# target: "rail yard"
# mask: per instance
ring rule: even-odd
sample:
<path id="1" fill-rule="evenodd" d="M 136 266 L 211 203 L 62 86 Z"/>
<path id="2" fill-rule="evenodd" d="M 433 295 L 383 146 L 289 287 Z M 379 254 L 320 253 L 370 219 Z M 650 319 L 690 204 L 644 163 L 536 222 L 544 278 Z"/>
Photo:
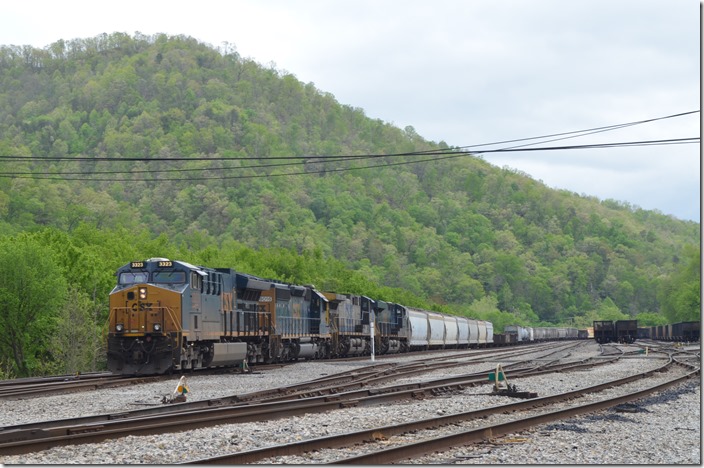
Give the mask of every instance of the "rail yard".
<path id="1" fill-rule="evenodd" d="M 164 397 L 173 393 L 180 376 L 116 386 L 75 389 L 74 393 L 58 392 L 45 396 L 15 396 L 0 400 L 0 463 L 80 463 L 97 464 L 138 463 L 300 464 L 323 463 L 375 464 L 380 463 L 497 463 L 526 464 L 605 463 L 609 464 L 700 463 L 700 347 L 641 340 L 633 344 L 599 344 L 591 339 L 500 348 L 444 351 L 422 355 L 391 355 L 375 359 L 301 362 L 281 367 L 263 367 L 250 373 L 213 375 L 187 374 L 189 391 L 186 403 L 164 404 Z"/>

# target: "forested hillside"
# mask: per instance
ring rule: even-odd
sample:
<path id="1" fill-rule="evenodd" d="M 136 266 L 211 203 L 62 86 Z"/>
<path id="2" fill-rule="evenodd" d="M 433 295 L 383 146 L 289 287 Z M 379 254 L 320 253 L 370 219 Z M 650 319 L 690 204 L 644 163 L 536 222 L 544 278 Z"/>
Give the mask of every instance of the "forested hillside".
<path id="1" fill-rule="evenodd" d="M 1 364 L 11 373 L 42 372 L 40 362 L 65 362 L 66 358 L 40 356 L 52 347 L 35 336 L 67 322 L 85 324 L 71 329 L 92 338 L 81 367 L 100 366 L 96 359 L 113 272 L 122 263 L 151 256 L 177 257 L 195 263 L 238 268 L 246 272 L 301 283 L 313 283 L 320 289 L 388 295 L 388 299 L 493 320 L 500 330 L 506 323 L 587 325 L 596 318 L 637 317 L 643 323 L 662 323 L 699 318 L 700 225 L 614 201 L 550 189 L 523 173 L 493 166 L 478 157 L 414 156 L 407 153 L 450 148 L 444 143 L 426 141 L 410 127 L 404 129 L 367 117 L 362 109 L 339 104 L 332 95 L 288 74 L 241 57 L 231 46 L 217 49 L 189 37 L 104 35 L 89 39 L 58 41 L 45 48 L 0 46 L 0 276 L 0 326 L 20 337 L 0 332 L 2 355 L 17 356 Z M 17 311 L 22 300 L 10 286 L 19 271 L 38 282 L 49 276 L 52 286 L 35 313 L 47 320 L 23 322 L 30 315 Z M 54 333 L 49 339 L 72 343 L 78 338 Z"/>

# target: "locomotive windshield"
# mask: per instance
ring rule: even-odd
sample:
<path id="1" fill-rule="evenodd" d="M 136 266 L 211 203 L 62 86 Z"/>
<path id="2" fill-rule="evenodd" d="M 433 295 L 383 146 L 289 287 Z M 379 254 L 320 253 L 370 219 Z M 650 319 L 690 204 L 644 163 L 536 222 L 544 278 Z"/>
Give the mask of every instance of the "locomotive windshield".
<path id="1" fill-rule="evenodd" d="M 119 277 L 119 284 L 123 285 L 132 284 L 143 283 L 147 281 L 147 272 L 122 272 Z"/>
<path id="2" fill-rule="evenodd" d="M 182 284 L 186 283 L 186 276 L 185 272 L 171 271 L 156 271 L 151 274 L 151 282 L 161 284 Z M 149 276 L 149 272 L 124 272 L 119 274 L 119 285 L 128 285 L 148 282 Z"/>
<path id="3" fill-rule="evenodd" d="M 185 272 L 179 271 L 155 271 L 153 274 L 153 283 L 172 284 L 182 284 L 186 282 L 186 276 Z"/>

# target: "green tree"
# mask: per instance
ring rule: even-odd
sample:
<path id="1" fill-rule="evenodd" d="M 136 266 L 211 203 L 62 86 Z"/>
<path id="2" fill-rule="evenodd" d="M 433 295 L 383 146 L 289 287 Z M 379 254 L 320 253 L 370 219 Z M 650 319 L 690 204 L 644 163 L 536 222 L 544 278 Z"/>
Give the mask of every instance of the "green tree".
<path id="1" fill-rule="evenodd" d="M 100 324 L 96 323 L 96 316 L 99 315 L 95 309 L 95 303 L 75 286 L 71 286 L 68 292 L 68 299 L 61 308 L 57 316 L 57 326 L 49 341 L 56 363 L 57 372 L 71 374 L 78 372 L 96 371 L 105 367 L 105 346 Z"/>
<path id="2" fill-rule="evenodd" d="M 49 346 L 50 340 L 57 328 L 57 318 L 65 299 L 66 282 L 54 258 L 53 252 L 28 235 L 20 235 L 14 238 L 7 238 L 0 240 L 0 346 L 5 356 L 10 356 L 13 374 L 17 376 L 28 376 L 37 374 L 52 368 L 55 358 Z"/>
<path id="3" fill-rule="evenodd" d="M 692 245 L 684 246 L 683 253 L 685 261 L 680 263 L 679 267 L 670 278 L 662 282 L 659 291 L 659 297 L 664 315 L 668 318 L 670 324 L 685 321 L 700 320 L 701 306 L 701 258 L 700 247 Z"/>
<path id="4" fill-rule="evenodd" d="M 634 318 L 638 321 L 638 327 L 648 327 L 653 326 L 664 325 L 668 323 L 668 321 L 666 317 L 660 314 L 647 312 L 637 314 Z"/>
<path id="5" fill-rule="evenodd" d="M 699 243 L 701 224 L 630 206 L 626 203 L 553 190 L 520 171 L 498 168 L 473 155 L 422 163 L 402 153 L 448 149 L 447 144 L 425 141 L 410 125 L 405 130 L 366 116 L 363 109 L 339 104 L 333 95 L 297 80 L 294 75 L 211 47 L 186 36 L 116 34 L 58 42 L 43 50 L 25 46 L 0 46 L 0 153 L 19 156 L 65 155 L 68 159 L 0 160 L 0 168 L 22 177 L 0 179 L 0 236 L 55 229 L 67 236 L 51 234 L 42 243 L 53 252 L 78 302 L 89 296 L 97 326 L 107 314 L 106 299 L 116 266 L 130 260 L 155 256 L 192 259 L 195 252 L 204 251 L 202 265 L 225 258 L 218 266 L 237 266 L 247 272 L 303 279 L 369 294 L 404 288 L 404 300 L 446 303 L 439 307 L 463 310 L 489 293 L 498 301 L 493 311 L 497 320 L 529 325 L 539 322 L 570 324 L 573 317 L 590 326 L 607 296 L 627 317 L 660 310 L 675 322 L 698 316 L 700 300 L 698 268 L 680 246 Z M 365 159 L 319 160 L 312 156 L 369 155 L 399 155 L 378 158 L 373 170 Z M 295 260 L 318 251 L 324 260 Z M 301 157 L 278 164 L 268 159 L 281 156 Z M 302 171 L 307 175 L 278 177 L 285 173 Z M 235 242 L 237 255 L 224 251 Z"/>

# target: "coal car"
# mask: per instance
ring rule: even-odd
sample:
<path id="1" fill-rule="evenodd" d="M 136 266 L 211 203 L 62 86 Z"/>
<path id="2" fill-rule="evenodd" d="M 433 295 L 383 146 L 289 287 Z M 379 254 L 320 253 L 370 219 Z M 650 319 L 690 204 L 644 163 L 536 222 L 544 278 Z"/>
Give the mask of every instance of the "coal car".
<path id="1" fill-rule="evenodd" d="M 637 320 L 619 320 L 614 323 L 614 328 L 615 340 L 620 343 L 634 343 L 637 337 L 638 331 Z"/>

